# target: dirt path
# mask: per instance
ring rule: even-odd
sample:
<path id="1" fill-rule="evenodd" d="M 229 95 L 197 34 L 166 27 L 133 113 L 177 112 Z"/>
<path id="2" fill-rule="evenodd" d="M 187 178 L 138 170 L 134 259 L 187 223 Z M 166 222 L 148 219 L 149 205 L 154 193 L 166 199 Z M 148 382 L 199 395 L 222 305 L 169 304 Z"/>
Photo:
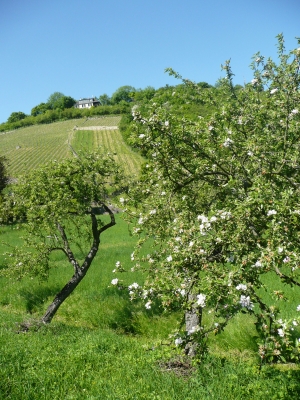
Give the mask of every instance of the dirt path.
<path id="1" fill-rule="evenodd" d="M 117 130 L 118 128 L 118 126 L 90 126 L 86 127 L 75 127 L 74 130 Z"/>

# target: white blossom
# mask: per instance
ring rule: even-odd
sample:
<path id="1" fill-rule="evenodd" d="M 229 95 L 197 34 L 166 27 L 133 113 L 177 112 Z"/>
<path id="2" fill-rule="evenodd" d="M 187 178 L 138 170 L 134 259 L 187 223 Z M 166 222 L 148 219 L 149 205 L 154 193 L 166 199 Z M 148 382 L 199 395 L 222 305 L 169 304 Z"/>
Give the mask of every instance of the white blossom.
<path id="1" fill-rule="evenodd" d="M 151 303 L 153 302 L 149 301 L 145 304 L 145 308 L 147 309 L 151 309 Z"/>
<path id="2" fill-rule="evenodd" d="M 171 255 L 170 255 L 166 258 L 168 262 L 171 262 L 173 260 Z"/>
<path id="3" fill-rule="evenodd" d="M 113 285 L 117 285 L 119 280 L 117 279 L 119 278 L 116 278 L 112 280 L 111 283 Z"/>
<path id="4" fill-rule="evenodd" d="M 273 94 L 277 92 L 278 90 L 278 88 L 275 88 L 271 90 L 270 93 L 271 94 Z"/>
<path id="5" fill-rule="evenodd" d="M 139 137 L 141 139 L 145 138 L 146 135 L 144 134 L 140 134 Z"/>
<path id="6" fill-rule="evenodd" d="M 236 286 L 237 291 L 238 290 L 245 291 L 247 290 L 247 286 L 244 284 L 240 284 Z"/>
<path id="7" fill-rule="evenodd" d="M 282 247 L 278 247 L 278 253 L 282 253 L 283 252 L 283 248 Z"/>
<path id="8" fill-rule="evenodd" d="M 176 338 L 175 341 L 175 345 L 178 346 L 183 343 L 183 342 L 182 338 L 178 337 L 180 338 Z"/>
<path id="9" fill-rule="evenodd" d="M 285 334 L 283 329 L 278 329 L 277 331 L 279 336 L 282 337 L 284 337 Z"/>
<path id="10" fill-rule="evenodd" d="M 200 294 L 198 295 L 197 296 L 197 301 L 196 301 L 199 306 L 203 308 L 204 306 L 205 308 L 206 302 L 205 304 L 206 296 L 205 294 Z"/>
<path id="11" fill-rule="evenodd" d="M 232 139 L 228 138 L 227 138 L 223 144 L 224 147 L 228 147 L 234 143 L 234 141 Z"/>
<path id="12" fill-rule="evenodd" d="M 255 261 L 257 262 L 253 265 L 256 267 L 261 267 L 262 265 L 261 261 L 257 260 L 259 261 Z"/>
<path id="13" fill-rule="evenodd" d="M 241 306 L 246 308 L 250 310 L 253 308 L 253 304 L 250 299 L 250 296 L 241 295 L 240 299 L 239 303 L 240 301 Z"/>
<path id="14" fill-rule="evenodd" d="M 128 286 L 128 290 L 135 290 L 139 288 L 139 287 L 138 283 L 134 282 L 134 283 Z"/>
<path id="15" fill-rule="evenodd" d="M 258 83 L 258 79 L 256 78 L 255 78 L 251 80 L 251 84 L 254 85 Z M 261 59 L 256 59 L 259 60 Z"/>
<path id="16" fill-rule="evenodd" d="M 223 219 L 227 219 L 231 218 L 232 215 L 231 212 L 225 211 L 223 211 L 220 216 L 222 220 Z"/>
<path id="17" fill-rule="evenodd" d="M 278 214 L 277 213 L 277 211 L 275 210 L 270 210 L 267 212 L 267 216 L 274 215 Z"/>
<path id="18" fill-rule="evenodd" d="M 283 260 L 284 263 L 288 263 L 290 261 L 290 257 L 286 256 Z"/>
<path id="19" fill-rule="evenodd" d="M 295 115 L 296 114 L 299 112 L 298 109 L 293 109 L 291 112 L 291 114 Z"/>
<path id="20" fill-rule="evenodd" d="M 156 213 L 156 209 L 152 209 L 154 210 L 150 210 L 149 214 L 151 215 L 155 215 Z"/>
<path id="21" fill-rule="evenodd" d="M 117 268 L 120 268 L 121 266 L 121 262 L 119 261 L 117 261 L 116 264 L 115 264 Z"/>
<path id="22" fill-rule="evenodd" d="M 125 200 L 122 196 L 119 200 L 120 202 L 120 203 L 124 204 Z"/>
<path id="23" fill-rule="evenodd" d="M 298 305 L 296 309 L 298 311 L 300 311 L 300 305 Z"/>

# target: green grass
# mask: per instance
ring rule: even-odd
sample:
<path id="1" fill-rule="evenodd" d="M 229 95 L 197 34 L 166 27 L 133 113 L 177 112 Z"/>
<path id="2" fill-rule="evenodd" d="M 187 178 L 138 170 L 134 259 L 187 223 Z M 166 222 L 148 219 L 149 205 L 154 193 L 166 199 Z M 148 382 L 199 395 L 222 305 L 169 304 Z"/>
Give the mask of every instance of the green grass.
<path id="1" fill-rule="evenodd" d="M 132 176 L 137 175 L 144 160 L 139 154 L 135 152 L 125 143 L 119 130 L 77 130 L 74 135 L 74 138 L 72 142 L 75 150 L 82 150 L 89 151 L 98 147 L 102 148 L 105 152 L 116 153 L 116 159 L 122 166 L 125 174 L 132 177 Z"/>
<path id="2" fill-rule="evenodd" d="M 136 241 L 130 236 L 127 224 L 117 215 L 117 225 L 103 233 L 99 252 L 85 278 L 59 309 L 51 324 L 27 333 L 17 333 L 19 323 L 40 318 L 56 294 L 70 278 L 73 272 L 61 253 L 54 254 L 52 258 L 53 265 L 47 282 L 28 278 L 18 281 L 0 277 L 0 399 L 24 400 L 57 399 L 169 400 L 236 399 L 300 399 L 300 371 L 291 364 L 280 368 L 265 366 L 259 371 L 257 365 L 254 322 L 248 315 L 239 315 L 231 322 L 223 333 L 210 339 L 210 353 L 205 363 L 193 368 L 187 368 L 186 361 L 180 362 L 178 357 L 170 360 L 170 349 L 165 345 L 169 340 L 168 334 L 177 326 L 179 314 L 164 314 L 158 309 L 146 310 L 141 302 L 130 302 L 127 292 L 110 285 L 116 261 L 120 261 L 128 271 L 131 267 L 130 257 Z M 0 135 L 0 148 L 10 161 L 9 174 L 16 177 L 29 170 L 52 159 L 61 159 L 70 155 L 69 144 L 75 149 L 91 150 L 99 146 L 112 153 L 116 152 L 125 172 L 130 175 L 137 174 L 143 159 L 125 145 L 118 130 L 84 130 L 79 128 L 98 126 L 117 126 L 120 117 L 104 117 L 60 122 L 48 125 L 34 126 Z M 10 250 L 9 245 L 21 245 L 22 230 L 15 224 L 0 229 L 0 269 L 5 267 L 7 256 L 3 253 Z M 291 300 L 282 306 L 282 318 L 293 316 L 295 308 L 299 303 L 299 288 L 292 289 L 286 286 L 281 288 L 289 293 Z M 128 272 L 121 276 L 125 285 L 135 282 L 142 284 L 144 277 L 139 273 Z M 277 277 L 269 276 L 266 281 L 269 287 L 279 289 Z"/>
<path id="3" fill-rule="evenodd" d="M 54 266 L 46 283 L 30 278 L 19 281 L 12 281 L 6 278 L 0 278 L 0 399 L 50 399 L 138 399 L 184 400 L 189 399 L 295 399 L 300 396 L 300 371 L 289 366 L 284 369 L 265 367 L 258 371 L 252 320 L 240 315 L 225 332 L 211 341 L 211 353 L 204 364 L 188 370 L 185 363 L 180 364 L 177 359 L 169 360 L 169 347 L 157 345 L 168 341 L 168 333 L 176 326 L 178 314 L 163 314 L 158 310 L 148 310 L 139 302 L 130 302 L 126 291 L 121 291 L 110 285 L 116 260 L 121 261 L 127 270 L 131 267 L 130 257 L 135 241 L 129 234 L 127 224 L 117 215 L 117 225 L 103 234 L 100 250 L 86 277 L 60 308 L 51 325 L 26 333 L 17 333 L 17 323 L 40 317 L 59 289 L 65 284 L 72 274 L 72 270 L 59 252 L 53 258 Z M 1 229 L 0 241 L 20 245 L 19 235 L 23 233 L 13 225 Z M 143 281 L 143 276 L 136 273 L 124 273 L 124 284 Z M 5 263 L 4 252 L 7 248 L 3 243 L 0 247 L 0 269 Z"/>

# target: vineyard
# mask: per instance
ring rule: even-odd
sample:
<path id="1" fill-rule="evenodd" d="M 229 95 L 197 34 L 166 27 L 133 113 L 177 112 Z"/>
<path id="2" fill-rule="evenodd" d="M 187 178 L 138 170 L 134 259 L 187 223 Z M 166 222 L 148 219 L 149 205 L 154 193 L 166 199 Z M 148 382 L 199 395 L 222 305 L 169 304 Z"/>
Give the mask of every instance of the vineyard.
<path id="1" fill-rule="evenodd" d="M 69 120 L 50 124 L 36 125 L 0 134 L 0 154 L 6 157 L 9 163 L 8 172 L 11 177 L 15 178 L 51 160 L 60 160 L 72 155 L 71 147 L 77 150 L 92 150 L 101 146 L 105 152 L 116 153 L 118 160 L 124 167 L 124 171 L 132 176 L 137 173 L 143 160 L 139 155 L 131 150 L 125 143 L 118 129 L 116 128 L 120 120 L 120 116 L 106 116 L 97 118 Z M 83 130 L 86 128 L 90 130 Z"/>

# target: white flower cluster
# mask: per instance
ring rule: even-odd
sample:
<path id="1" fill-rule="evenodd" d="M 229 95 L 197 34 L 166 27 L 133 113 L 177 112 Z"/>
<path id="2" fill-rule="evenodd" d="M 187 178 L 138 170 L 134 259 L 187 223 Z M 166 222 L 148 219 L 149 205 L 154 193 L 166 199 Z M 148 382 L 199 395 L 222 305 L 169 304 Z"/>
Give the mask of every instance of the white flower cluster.
<path id="1" fill-rule="evenodd" d="M 241 295 L 240 297 L 240 301 L 239 302 L 241 306 L 247 308 L 248 310 L 252 310 L 253 308 L 253 304 L 250 299 L 250 296 Z"/>
<path id="2" fill-rule="evenodd" d="M 174 342 L 176 346 L 178 346 L 182 344 L 183 342 L 182 338 L 180 337 L 178 338 L 176 338 Z"/>
<path id="3" fill-rule="evenodd" d="M 198 305 L 203 308 L 206 306 L 206 295 L 204 294 L 201 294 L 197 295 L 197 302 L 196 300 L 197 305 Z"/>
<path id="4" fill-rule="evenodd" d="M 278 90 L 278 88 L 275 88 L 271 90 L 270 93 L 271 94 L 275 94 Z"/>
<path id="5" fill-rule="evenodd" d="M 228 138 L 224 141 L 223 146 L 226 147 L 230 147 L 234 142 L 232 139 Z"/>
<path id="6" fill-rule="evenodd" d="M 267 212 L 267 216 L 276 215 L 277 213 L 277 211 L 275 210 L 270 210 Z"/>
<path id="7" fill-rule="evenodd" d="M 202 235 L 206 235 L 206 231 L 210 229 L 211 225 L 211 222 L 214 222 L 218 219 L 214 216 L 210 218 L 210 219 L 204 215 L 200 215 L 197 217 L 198 221 L 202 221 L 201 222 L 199 229 L 200 227 L 200 232 Z"/>
<path id="8" fill-rule="evenodd" d="M 293 109 L 290 114 L 289 117 L 292 118 L 297 114 L 298 114 L 299 110 L 298 112 L 298 109 Z"/>
<path id="9" fill-rule="evenodd" d="M 219 211 L 220 215 L 221 220 L 222 219 L 226 219 L 226 220 L 231 218 L 232 216 L 231 212 L 227 211 Z"/>
<path id="10" fill-rule="evenodd" d="M 247 289 L 247 285 L 243 284 L 240 284 L 236 286 L 236 289 L 242 291 L 246 291 Z"/>

